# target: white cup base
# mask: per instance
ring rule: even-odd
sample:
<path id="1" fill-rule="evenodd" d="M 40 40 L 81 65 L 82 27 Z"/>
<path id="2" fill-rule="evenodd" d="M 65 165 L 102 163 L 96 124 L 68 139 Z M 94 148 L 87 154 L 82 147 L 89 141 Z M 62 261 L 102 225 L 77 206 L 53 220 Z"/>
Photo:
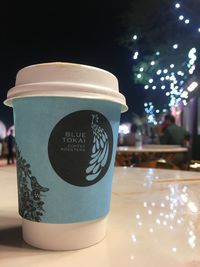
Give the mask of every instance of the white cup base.
<path id="1" fill-rule="evenodd" d="M 93 245 L 99 242 L 104 238 L 106 234 L 107 222 L 107 216 L 100 219 L 96 220 L 79 223 L 65 224 L 53 224 L 41 223 L 30 221 L 22 218 L 22 228 L 23 238 L 25 242 L 32 246 L 43 249 L 48 250 L 75 250 L 88 247 Z"/>

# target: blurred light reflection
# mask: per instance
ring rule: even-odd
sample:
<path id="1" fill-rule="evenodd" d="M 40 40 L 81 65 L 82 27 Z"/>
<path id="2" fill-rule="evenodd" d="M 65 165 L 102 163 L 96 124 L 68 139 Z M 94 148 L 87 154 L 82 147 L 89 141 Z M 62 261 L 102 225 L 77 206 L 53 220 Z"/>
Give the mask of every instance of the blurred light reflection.
<path id="1" fill-rule="evenodd" d="M 169 235 L 169 238 L 171 238 L 171 246 L 170 250 L 174 253 L 178 251 L 178 247 L 176 240 L 176 235 L 183 231 L 185 240 L 185 244 L 187 248 L 194 249 L 197 245 L 197 238 L 195 233 L 196 229 L 196 222 L 194 222 L 194 217 L 197 221 L 197 216 L 193 217 L 199 210 L 198 204 L 198 200 L 191 190 L 190 192 L 191 187 L 179 183 L 163 184 L 158 181 L 160 177 L 154 174 L 155 170 L 149 168 L 144 178 L 145 184 L 146 189 L 149 195 L 149 198 L 145 198 L 146 201 L 143 202 L 143 212 L 135 214 L 137 220 L 136 224 L 138 227 L 138 231 L 145 231 L 145 227 L 148 234 L 154 239 L 161 235 Z M 153 194 L 156 185 L 165 190 L 160 190 L 159 195 Z M 134 243 L 137 241 L 136 234 L 132 234 L 132 240 Z M 174 178 L 178 180 L 181 178 L 179 173 Z M 144 219 L 141 222 L 141 218 Z M 147 217 L 145 218 L 145 213 Z M 165 239 L 162 240 L 165 242 Z"/>
<path id="2" fill-rule="evenodd" d="M 133 242 L 136 242 L 137 241 L 135 233 L 134 235 L 133 233 L 131 237 Z"/>
<path id="3" fill-rule="evenodd" d="M 198 212 L 198 209 L 195 203 L 190 201 L 187 206 L 188 206 L 189 209 L 194 213 Z"/>

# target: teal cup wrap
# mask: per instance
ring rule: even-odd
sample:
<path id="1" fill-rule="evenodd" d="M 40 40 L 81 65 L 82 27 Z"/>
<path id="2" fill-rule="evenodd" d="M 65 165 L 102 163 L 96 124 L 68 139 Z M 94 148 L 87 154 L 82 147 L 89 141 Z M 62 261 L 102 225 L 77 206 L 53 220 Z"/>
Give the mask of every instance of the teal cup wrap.
<path id="1" fill-rule="evenodd" d="M 121 106 L 117 103 L 109 101 L 68 97 L 35 96 L 13 99 L 14 116 L 17 153 L 18 201 L 19 199 L 19 212 L 22 217 L 30 221 L 57 224 L 75 223 L 93 220 L 106 216 L 109 212 L 114 165 L 121 109 Z"/>

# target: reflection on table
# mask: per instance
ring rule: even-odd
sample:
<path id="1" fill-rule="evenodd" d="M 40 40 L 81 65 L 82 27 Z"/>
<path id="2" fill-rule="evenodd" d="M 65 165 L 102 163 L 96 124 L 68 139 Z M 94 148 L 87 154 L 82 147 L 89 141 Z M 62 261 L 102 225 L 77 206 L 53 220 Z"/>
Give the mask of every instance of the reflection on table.
<path id="1" fill-rule="evenodd" d="M 190 172 L 166 170 L 138 168 L 126 168 L 116 167 L 114 176 L 112 198 L 106 238 L 99 243 L 88 248 L 76 251 L 54 252 L 41 250 L 31 247 L 24 243 L 21 237 L 21 220 L 17 212 L 16 176 L 16 172 L 14 168 L 1 168 L 0 169 L 0 194 L 1 198 L 0 205 L 0 267 L 7 267 L 17 266 L 24 267 L 30 266 L 45 267 L 55 266 L 64 267 L 68 266 L 73 267 L 85 266 L 90 267 L 127 267 L 131 266 L 154 267 L 200 267 L 200 197 L 199 193 L 200 189 L 200 174 L 196 172 Z"/>
<path id="2" fill-rule="evenodd" d="M 183 147 L 176 145 L 143 145 L 143 146 L 139 148 L 134 146 L 122 146 L 117 147 L 115 165 L 118 166 L 129 166 L 133 165 L 134 161 L 137 163 L 140 162 L 147 162 L 155 160 L 162 159 L 166 160 L 168 162 L 172 162 L 177 153 L 178 154 L 187 153 L 188 151 L 187 147 Z"/>

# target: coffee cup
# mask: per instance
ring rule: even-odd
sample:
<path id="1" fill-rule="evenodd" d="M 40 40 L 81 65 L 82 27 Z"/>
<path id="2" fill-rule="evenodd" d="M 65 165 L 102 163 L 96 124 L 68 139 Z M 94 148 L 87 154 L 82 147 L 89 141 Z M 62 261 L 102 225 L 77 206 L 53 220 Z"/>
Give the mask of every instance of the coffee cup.
<path id="1" fill-rule="evenodd" d="M 9 90 L 5 104 L 13 107 L 15 130 L 18 189 L 18 199 L 19 213 L 22 218 L 22 228 L 23 238 L 28 244 L 42 249 L 55 250 L 73 250 L 87 247 L 95 244 L 102 240 L 106 234 L 112 187 L 112 183 L 120 117 L 120 113 L 127 110 L 125 98 L 119 91 L 117 78 L 109 72 L 92 66 L 60 62 L 31 65 L 22 69 L 17 73 L 15 86 Z"/>

